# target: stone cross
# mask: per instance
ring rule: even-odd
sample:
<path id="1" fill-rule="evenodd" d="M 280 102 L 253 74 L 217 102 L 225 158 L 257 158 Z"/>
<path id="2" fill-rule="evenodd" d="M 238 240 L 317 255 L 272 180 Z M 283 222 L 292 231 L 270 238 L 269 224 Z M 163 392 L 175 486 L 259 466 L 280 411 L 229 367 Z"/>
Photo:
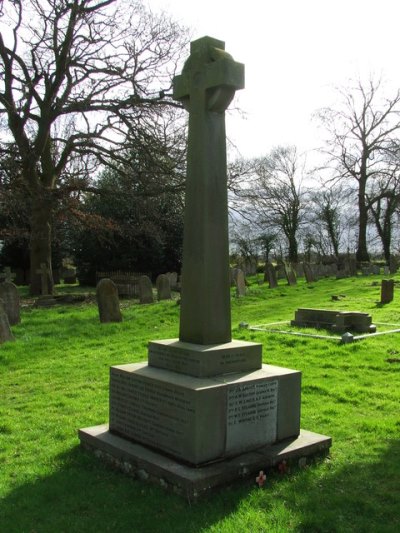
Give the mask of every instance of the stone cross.
<path id="1" fill-rule="evenodd" d="M 16 274 L 11 272 L 11 268 L 9 267 L 5 267 L 3 271 L 3 272 L 0 273 L 0 277 L 5 280 L 4 281 L 8 282 L 12 282 L 12 281 L 16 276 Z"/>
<path id="2" fill-rule="evenodd" d="M 225 110 L 234 97 L 235 91 L 244 87 L 244 65 L 236 62 L 225 50 L 224 42 L 208 37 L 204 37 L 191 43 L 191 53 L 185 64 L 181 75 L 174 77 L 173 98 L 182 102 L 189 115 L 188 152 L 184 228 L 183 263 L 179 340 L 202 345 L 231 342 L 229 258 L 226 158 Z"/>
<path id="3" fill-rule="evenodd" d="M 41 291 L 42 295 L 47 295 L 49 294 L 48 283 L 48 278 L 49 270 L 46 264 L 47 263 L 41 263 L 40 267 L 41 268 L 36 270 L 36 273 L 41 275 Z"/>

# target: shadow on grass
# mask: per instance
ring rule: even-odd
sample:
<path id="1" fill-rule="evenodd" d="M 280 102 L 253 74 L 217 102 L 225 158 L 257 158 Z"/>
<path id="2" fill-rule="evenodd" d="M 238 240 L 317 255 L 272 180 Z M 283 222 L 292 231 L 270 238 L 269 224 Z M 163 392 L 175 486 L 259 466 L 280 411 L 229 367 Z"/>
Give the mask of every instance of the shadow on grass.
<path id="1" fill-rule="evenodd" d="M 228 508 L 223 502 L 216 506 L 205 503 L 191 505 L 185 500 L 160 488 L 134 479 L 110 468 L 91 454 L 77 447 L 56 460 L 61 464 L 59 470 L 55 473 L 18 487 L 0 502 L 0 531 L 10 533 L 33 532 L 50 533 L 100 532 L 104 531 L 146 533 L 162 531 L 195 533 L 218 521 L 234 510 L 236 499 L 244 497 L 249 487 L 243 489 L 242 496 L 235 496 Z"/>
<path id="2" fill-rule="evenodd" d="M 0 503 L 0 530 L 8 533 L 33 532 L 132 532 L 145 533 L 149 532 L 198 533 L 207 529 L 244 532 L 252 530 L 252 512 L 265 515 L 265 529 L 257 523 L 256 531 L 341 532 L 379 531 L 388 533 L 400 530 L 399 502 L 400 446 L 399 441 L 392 441 L 387 449 L 375 462 L 350 464 L 344 468 L 335 471 L 334 464 L 313 465 L 304 470 L 295 470 L 283 478 L 273 475 L 264 489 L 257 489 L 254 484 L 246 483 L 222 490 L 208 498 L 192 505 L 180 497 L 165 492 L 161 489 L 133 479 L 111 469 L 90 454 L 77 447 L 58 459 L 61 468 L 55 473 L 18 487 Z M 277 526 L 270 514 L 277 502 L 283 503 L 288 516 L 287 526 L 284 517 Z M 241 516 L 240 523 L 235 528 L 236 518 L 235 513 L 247 498 L 250 502 L 249 516 L 243 521 L 243 507 L 239 512 Z"/>
<path id="3" fill-rule="evenodd" d="M 316 474 L 315 470 L 318 466 L 312 466 L 303 473 L 299 471 L 294 474 L 295 481 L 291 485 L 290 495 L 285 496 L 287 509 L 295 514 L 300 513 L 301 517 L 295 531 L 307 533 L 344 532 L 363 532 L 378 531 L 382 533 L 394 533 L 400 531 L 400 513 L 399 509 L 400 493 L 400 443 L 397 439 L 387 440 L 387 446 L 384 452 L 379 455 L 371 451 L 370 461 L 366 462 L 365 457 L 359 462 L 353 460 L 347 465 L 335 471 L 334 461 L 327 463 L 322 476 Z"/>

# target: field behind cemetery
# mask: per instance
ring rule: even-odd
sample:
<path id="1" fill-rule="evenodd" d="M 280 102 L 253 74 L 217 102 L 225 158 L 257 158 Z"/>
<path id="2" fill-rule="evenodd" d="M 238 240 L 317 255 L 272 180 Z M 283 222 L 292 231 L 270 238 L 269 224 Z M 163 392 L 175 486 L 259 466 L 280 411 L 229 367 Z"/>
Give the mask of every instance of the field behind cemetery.
<path id="1" fill-rule="evenodd" d="M 379 305 L 379 275 L 341 280 L 327 279 L 307 286 L 302 279 L 296 287 L 280 286 L 272 291 L 253 278 L 246 297 L 237 299 L 232 291 L 232 322 L 234 338 L 262 342 L 264 362 L 301 370 L 303 374 L 301 428 L 332 436 L 333 444 L 329 458 L 301 468 L 293 466 L 288 473 L 268 472 L 266 484 L 260 489 L 254 479 L 226 488 L 199 502 L 191 502 L 115 471 L 79 447 L 76 429 L 108 422 L 108 378 L 110 365 L 145 361 L 148 340 L 177 337 L 179 307 L 174 300 L 141 306 L 134 301 L 122 301 L 123 323 L 100 325 L 95 301 L 47 309 L 33 309 L 25 299 L 21 324 L 12 328 L 17 341 L 0 345 L 0 531 L 5 533 L 36 532 L 186 532 L 396 532 L 400 530 L 400 333 L 376 337 L 343 346 L 335 341 L 239 329 L 238 324 L 243 321 L 250 325 L 291 320 L 297 307 L 315 307 L 369 312 L 380 330 L 390 327 L 378 324 L 400 324 L 400 277 L 396 277 L 395 299 L 391 304 Z M 72 290 L 61 286 L 58 291 Z"/>

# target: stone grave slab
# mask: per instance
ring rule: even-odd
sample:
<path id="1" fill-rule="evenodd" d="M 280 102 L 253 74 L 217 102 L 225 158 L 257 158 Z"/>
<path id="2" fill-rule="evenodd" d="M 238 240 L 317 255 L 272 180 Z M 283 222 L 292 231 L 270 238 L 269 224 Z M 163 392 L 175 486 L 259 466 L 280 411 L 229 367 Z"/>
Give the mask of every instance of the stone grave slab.
<path id="1" fill-rule="evenodd" d="M 356 311 L 342 311 L 322 309 L 304 308 L 299 308 L 295 313 L 295 319 L 291 321 L 291 325 L 295 326 L 306 327 L 323 328 L 342 333 L 351 330 L 362 333 L 372 333 L 376 332 L 376 326 L 372 323 L 372 319 L 369 314 Z"/>

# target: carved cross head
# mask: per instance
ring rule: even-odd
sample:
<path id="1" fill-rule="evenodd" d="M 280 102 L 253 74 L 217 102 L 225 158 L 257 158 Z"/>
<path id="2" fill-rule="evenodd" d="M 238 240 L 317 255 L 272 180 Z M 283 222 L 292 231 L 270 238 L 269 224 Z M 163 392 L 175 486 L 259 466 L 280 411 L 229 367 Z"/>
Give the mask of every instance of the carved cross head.
<path id="1" fill-rule="evenodd" d="M 225 42 L 206 36 L 191 43 L 191 53 L 185 64 L 181 75 L 174 77 L 173 98 L 182 102 L 186 110 L 192 112 L 201 109 L 219 113 L 223 113 L 229 105 L 233 98 L 236 90 L 244 88 L 244 65 L 233 60 L 232 56 L 225 51 Z"/>

